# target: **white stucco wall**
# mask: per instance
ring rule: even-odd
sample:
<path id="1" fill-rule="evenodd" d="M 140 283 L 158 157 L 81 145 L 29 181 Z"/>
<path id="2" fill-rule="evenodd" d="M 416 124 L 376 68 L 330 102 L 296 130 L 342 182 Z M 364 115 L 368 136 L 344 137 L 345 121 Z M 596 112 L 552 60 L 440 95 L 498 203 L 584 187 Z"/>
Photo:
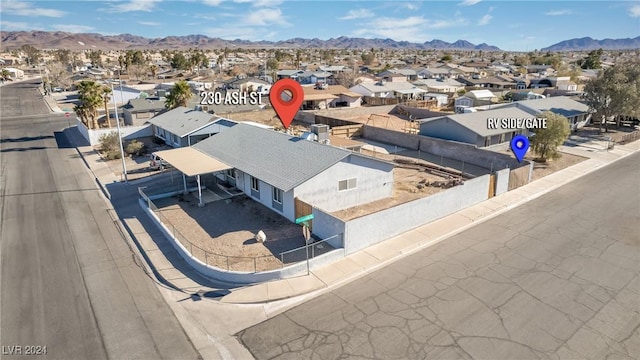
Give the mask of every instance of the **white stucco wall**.
<path id="1" fill-rule="evenodd" d="M 272 206 L 272 195 L 273 187 L 259 179 L 260 184 L 259 187 L 260 188 L 259 197 L 252 196 L 250 179 L 252 179 L 250 175 L 237 170 L 237 175 L 242 185 L 236 186 L 240 189 L 248 196 L 254 200 L 259 202 L 278 214 L 282 215 L 290 221 L 295 221 L 294 206 L 294 192 L 293 190 L 283 193 L 283 210 L 281 211 Z"/>
<path id="2" fill-rule="evenodd" d="M 332 166 L 294 189 L 294 196 L 312 205 L 331 212 L 370 202 L 392 196 L 393 188 L 393 165 L 361 156 L 351 155 L 342 161 Z M 353 178 L 358 179 L 356 188 L 340 191 L 338 189 L 338 181 Z"/>

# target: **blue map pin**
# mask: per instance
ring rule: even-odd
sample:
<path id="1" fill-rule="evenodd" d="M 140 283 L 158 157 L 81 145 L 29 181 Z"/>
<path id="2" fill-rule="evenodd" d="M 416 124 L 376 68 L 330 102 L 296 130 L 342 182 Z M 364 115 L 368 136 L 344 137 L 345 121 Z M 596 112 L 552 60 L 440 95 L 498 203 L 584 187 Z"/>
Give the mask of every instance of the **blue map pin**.
<path id="1" fill-rule="evenodd" d="M 510 143 L 511 148 L 517 160 L 521 163 L 525 155 L 529 148 L 529 141 L 527 137 L 523 135 L 517 135 L 513 137 Z"/>

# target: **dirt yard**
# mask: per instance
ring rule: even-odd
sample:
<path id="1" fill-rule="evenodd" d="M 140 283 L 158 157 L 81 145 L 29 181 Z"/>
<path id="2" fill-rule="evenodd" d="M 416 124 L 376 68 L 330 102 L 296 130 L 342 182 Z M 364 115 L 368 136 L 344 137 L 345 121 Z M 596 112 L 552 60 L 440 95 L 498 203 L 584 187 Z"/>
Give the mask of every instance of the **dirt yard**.
<path id="1" fill-rule="evenodd" d="M 532 181 L 542 178 L 555 172 L 571 166 L 581 162 L 588 159 L 587 158 L 571 154 L 565 153 L 561 153 L 561 158 L 554 160 L 549 160 L 545 163 L 534 162 L 534 168 L 532 176 Z M 533 161 L 536 156 L 528 155 L 524 158 Z"/>
<path id="2" fill-rule="evenodd" d="M 296 225 L 256 202 L 243 195 L 232 198 L 230 204 L 223 201 L 212 202 L 201 208 L 197 206 L 197 199 L 192 196 L 164 198 L 154 201 L 162 215 L 162 221 L 171 228 L 175 227 L 178 233 L 177 238 L 201 261 L 225 270 L 252 272 L 270 270 L 282 267 L 279 253 L 304 246 L 305 242 L 300 225 Z M 264 244 L 255 241 L 255 236 L 261 230 L 266 234 L 267 240 Z M 284 262 L 288 263 L 302 260 L 301 256 L 288 256 Z M 332 250 L 325 244 L 315 252 Z M 189 247 L 189 242 L 198 247 Z"/>
<path id="3" fill-rule="evenodd" d="M 274 129 L 279 130 L 284 129 L 274 110 L 271 107 L 266 109 L 257 111 L 240 112 L 234 113 L 227 113 L 215 114 L 225 118 L 237 121 L 250 121 L 274 127 Z M 294 120 L 290 127 L 296 136 L 306 131 L 309 131 L 309 125 L 299 121 Z"/>
<path id="4" fill-rule="evenodd" d="M 345 221 L 346 221 L 393 207 L 410 201 L 429 196 L 444 190 L 443 187 L 435 186 L 447 182 L 451 182 L 452 180 L 440 175 L 427 172 L 423 169 L 410 165 L 397 164 L 394 170 L 394 188 L 392 198 L 383 199 L 366 204 L 334 212 L 333 215 Z M 379 153 L 375 156 L 393 162 L 394 158 L 409 160 L 424 164 L 429 164 L 428 162 L 416 160 L 418 159 L 403 156 L 385 155 Z M 362 153 L 369 155 L 367 150 L 363 150 Z"/>

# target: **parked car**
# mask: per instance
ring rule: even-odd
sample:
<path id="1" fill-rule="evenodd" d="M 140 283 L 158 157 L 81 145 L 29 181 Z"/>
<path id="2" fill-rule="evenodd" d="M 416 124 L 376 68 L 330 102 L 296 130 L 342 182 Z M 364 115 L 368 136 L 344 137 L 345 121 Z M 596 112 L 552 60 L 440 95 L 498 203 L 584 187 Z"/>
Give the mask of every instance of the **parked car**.
<path id="1" fill-rule="evenodd" d="M 61 87 L 55 87 L 51 90 L 54 92 L 62 92 L 65 90 Z"/>
<path id="2" fill-rule="evenodd" d="M 163 170 L 171 167 L 171 165 L 167 162 L 156 155 L 154 154 L 151 159 L 149 164 L 149 168 L 152 170 Z"/>

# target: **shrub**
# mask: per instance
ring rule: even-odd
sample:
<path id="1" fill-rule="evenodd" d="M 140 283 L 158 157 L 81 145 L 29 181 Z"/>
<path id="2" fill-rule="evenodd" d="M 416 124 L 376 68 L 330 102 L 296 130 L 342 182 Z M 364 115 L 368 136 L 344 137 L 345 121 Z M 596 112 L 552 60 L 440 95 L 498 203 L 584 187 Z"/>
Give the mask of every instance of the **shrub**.
<path id="1" fill-rule="evenodd" d="M 106 153 L 110 151 L 117 150 L 119 150 L 119 140 L 117 132 L 113 131 L 107 134 L 103 134 L 99 139 L 101 150 Z"/>
<path id="2" fill-rule="evenodd" d="M 127 145 L 125 150 L 127 154 L 131 155 L 135 155 L 138 156 L 143 154 L 144 152 L 145 145 L 143 143 L 136 140 L 133 140 Z"/>

